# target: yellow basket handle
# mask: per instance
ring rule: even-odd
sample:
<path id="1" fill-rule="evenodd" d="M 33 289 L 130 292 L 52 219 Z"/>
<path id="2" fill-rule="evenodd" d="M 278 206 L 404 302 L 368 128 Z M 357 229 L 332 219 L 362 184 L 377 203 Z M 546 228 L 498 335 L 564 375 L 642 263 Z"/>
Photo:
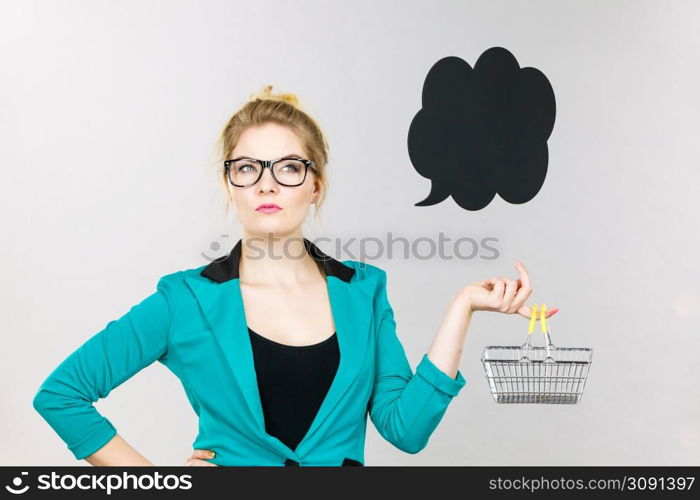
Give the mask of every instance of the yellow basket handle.
<path id="1" fill-rule="evenodd" d="M 542 310 L 541 308 L 540 318 L 541 328 L 542 332 L 546 334 L 547 333 L 547 329 L 546 316 L 545 314 L 547 309 L 545 304 L 542 304 Z"/>
<path id="2" fill-rule="evenodd" d="M 529 326 L 528 331 L 528 335 L 532 334 L 534 330 L 537 319 L 537 305 L 533 305 L 531 309 L 531 314 Z"/>

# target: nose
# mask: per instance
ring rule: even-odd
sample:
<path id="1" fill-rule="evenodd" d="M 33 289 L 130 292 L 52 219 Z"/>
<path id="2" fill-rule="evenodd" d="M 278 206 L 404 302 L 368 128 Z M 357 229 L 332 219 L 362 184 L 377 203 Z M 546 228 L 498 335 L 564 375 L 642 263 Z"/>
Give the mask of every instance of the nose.
<path id="1" fill-rule="evenodd" d="M 258 183 L 258 191 L 273 191 L 278 189 L 278 186 L 272 175 L 272 172 L 270 168 L 264 168 L 262 175 Z"/>

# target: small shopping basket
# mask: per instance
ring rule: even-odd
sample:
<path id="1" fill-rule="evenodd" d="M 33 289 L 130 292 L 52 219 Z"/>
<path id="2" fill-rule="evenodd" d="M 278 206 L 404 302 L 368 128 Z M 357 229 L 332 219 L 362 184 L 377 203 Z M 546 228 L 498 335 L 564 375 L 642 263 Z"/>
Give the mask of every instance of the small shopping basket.
<path id="1" fill-rule="evenodd" d="M 546 344 L 542 347 L 535 347 L 530 345 L 531 338 L 537 318 L 537 305 L 532 306 L 527 342 L 521 346 L 486 346 L 481 358 L 493 398 L 498 403 L 577 404 L 582 396 L 592 359 L 592 348 L 573 348 L 555 347 L 551 341 L 551 330 L 545 315 L 547 305 L 543 304 L 541 310 L 540 321 Z"/>

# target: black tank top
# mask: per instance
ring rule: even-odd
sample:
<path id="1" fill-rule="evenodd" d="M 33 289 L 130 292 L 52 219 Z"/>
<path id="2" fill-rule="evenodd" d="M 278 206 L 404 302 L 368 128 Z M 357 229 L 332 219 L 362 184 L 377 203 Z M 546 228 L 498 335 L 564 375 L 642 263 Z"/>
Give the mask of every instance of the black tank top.
<path id="1" fill-rule="evenodd" d="M 330 337 L 316 344 L 300 346 L 294 346 L 278 343 L 260 335 L 248 327 L 255 364 L 258 385 L 265 422 L 265 429 L 267 433 L 276 437 L 293 450 L 304 437 L 315 417 L 335 376 L 339 363 L 340 355 L 336 332 Z"/>

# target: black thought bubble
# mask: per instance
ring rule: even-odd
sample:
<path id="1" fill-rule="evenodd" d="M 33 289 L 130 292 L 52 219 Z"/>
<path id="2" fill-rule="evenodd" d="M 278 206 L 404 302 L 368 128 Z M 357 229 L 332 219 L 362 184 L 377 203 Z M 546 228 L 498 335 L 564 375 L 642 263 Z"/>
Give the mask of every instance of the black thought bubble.
<path id="1" fill-rule="evenodd" d="M 553 90 L 546 76 L 534 67 L 521 68 L 512 53 L 502 47 L 493 47 L 482 53 L 473 67 L 459 57 L 445 57 L 434 64 L 426 76 L 422 93 L 422 109 L 417 112 L 410 125 L 408 136 L 408 150 L 410 159 L 418 174 L 433 181 L 428 197 L 414 205 L 427 206 L 439 203 L 451 195 L 458 205 L 467 210 L 479 210 L 487 206 L 497 194 L 509 203 L 520 204 L 530 201 L 542 188 L 548 169 L 548 139 L 553 129 L 555 118 L 555 99 Z"/>

